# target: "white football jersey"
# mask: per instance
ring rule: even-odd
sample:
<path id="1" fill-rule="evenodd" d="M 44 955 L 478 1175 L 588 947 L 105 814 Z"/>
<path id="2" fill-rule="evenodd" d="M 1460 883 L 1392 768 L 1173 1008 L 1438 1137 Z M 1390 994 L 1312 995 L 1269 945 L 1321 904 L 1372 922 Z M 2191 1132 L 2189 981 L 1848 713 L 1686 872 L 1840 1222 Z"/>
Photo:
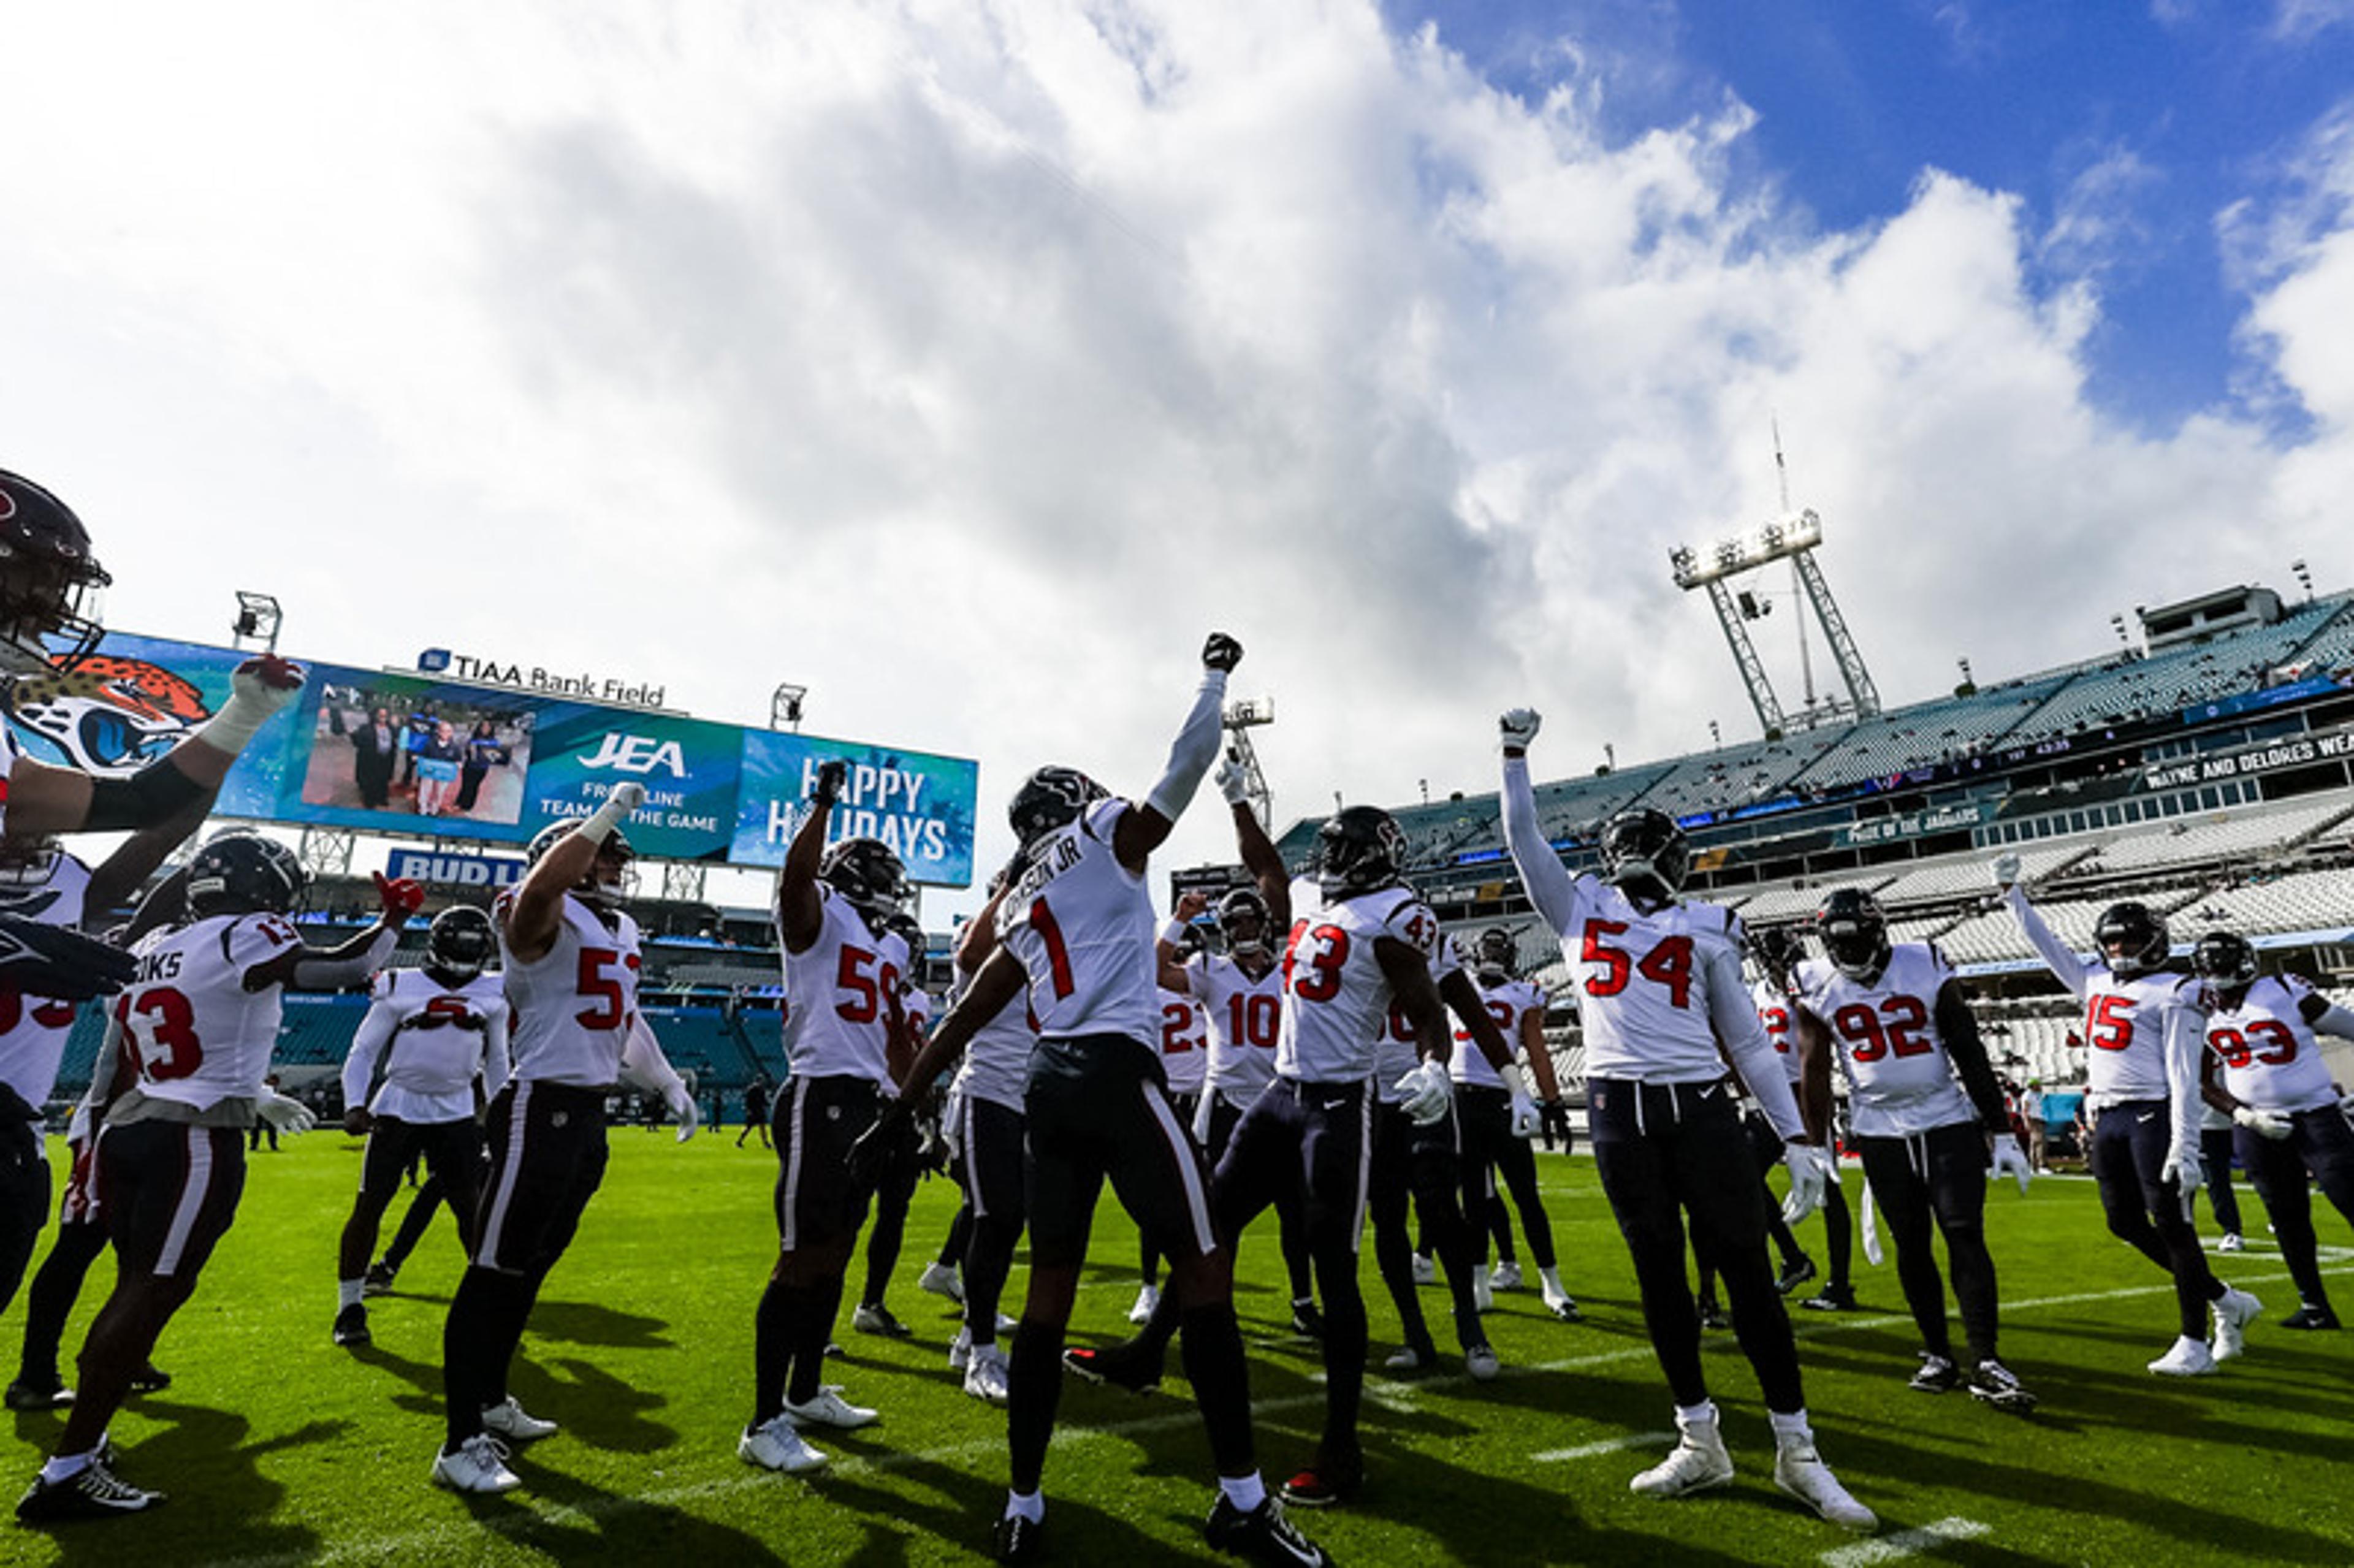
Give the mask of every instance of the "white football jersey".
<path id="1" fill-rule="evenodd" d="M 1311 915 L 1296 916 L 1282 963 L 1284 990 L 1276 1070 L 1281 1076 L 1301 1081 L 1338 1083 L 1365 1080 L 1374 1074 L 1376 1045 L 1393 1000 L 1392 988 L 1375 955 L 1375 941 L 1384 937 L 1402 942 L 1434 963 L 1442 943 L 1436 916 L 1409 887 L 1392 887 L 1325 905 Z"/>
<path id="2" fill-rule="evenodd" d="M 1280 1033 L 1282 971 L 1280 963 L 1271 963 L 1266 973 L 1255 980 L 1230 957 L 1199 954 L 1185 964 L 1188 986 L 1205 1013 L 1208 1036 L 1207 1086 L 1235 1106 L 1246 1107 L 1274 1080 L 1275 1054 Z"/>
<path id="3" fill-rule="evenodd" d="M 1957 1123 L 1976 1123 L 1978 1115 L 1956 1079 L 1935 1018 L 1936 997 L 1954 971 L 1935 947 L 1924 943 L 1893 944 L 1884 973 L 1870 985 L 1850 979 L 1826 959 L 1808 959 L 1797 969 L 1798 1000 L 1825 1026 L 1849 1087 L 1853 1128 L 1858 1137 L 1903 1138 Z"/>
<path id="4" fill-rule="evenodd" d="M 1508 978 L 1494 986 L 1479 986 L 1483 1004 L 1518 1061 L 1525 1059 L 1522 1033 L 1524 1020 L 1532 1012 L 1542 1022 L 1548 1003 L 1544 991 L 1527 980 Z M 1480 1051 L 1468 1030 L 1457 1028 L 1449 1065 L 1450 1075 L 1458 1085 L 1495 1088 L 1511 1088 Z"/>
<path id="5" fill-rule="evenodd" d="M 26 995 L 13 990 L 0 989 L 0 1084 L 14 1091 L 30 1107 L 40 1110 L 51 1095 L 78 1011 L 76 1003 Z M 0 884 L 0 911 L 58 927 L 78 927 L 82 919 L 90 871 L 76 858 L 59 852 L 26 878 Z"/>
<path id="6" fill-rule="evenodd" d="M 113 1014 L 143 1096 L 202 1110 L 229 1097 L 259 1097 L 280 1030 L 281 992 L 276 984 L 248 991 L 243 981 L 250 970 L 302 945 L 295 928 L 281 915 L 219 915 L 150 932 L 133 946 L 139 974 L 113 1002 Z"/>
<path id="7" fill-rule="evenodd" d="M 1788 1080 L 1795 1086 L 1801 1076 L 1801 1065 L 1789 997 L 1779 984 L 1769 979 L 1755 981 L 1750 992 L 1765 1033 L 1782 1061 Z"/>
<path id="8" fill-rule="evenodd" d="M 1025 998 L 1016 995 L 974 1033 L 968 1043 L 952 1089 L 971 1098 L 984 1099 L 1016 1111 L 1024 1111 L 1029 1062 L 1038 1033 L 1030 1017 Z"/>
<path id="9" fill-rule="evenodd" d="M 1574 981 L 1585 1035 L 1588 1077 L 1651 1083 L 1705 1083 L 1726 1076 L 1725 1056 L 1718 1050 L 1717 1027 L 1731 1035 L 1761 1029 L 1752 998 L 1741 978 L 1741 926 L 1731 911 L 1705 903 L 1680 902 L 1646 913 L 1615 886 L 1585 874 L 1573 879 L 1570 920 L 1557 931 Z"/>
<path id="10" fill-rule="evenodd" d="M 1392 1105 L 1402 1104 L 1405 1096 L 1397 1086 L 1400 1080 L 1418 1065 L 1420 1054 L 1416 1033 L 1403 1007 L 1394 998 L 1384 1016 L 1382 1030 L 1375 1046 L 1374 1081 L 1379 1102 Z M 1463 966 L 1450 943 L 1441 948 L 1434 964 L 1434 985 L 1443 981 L 1448 974 Z M 1467 1047 L 1457 1045 L 1457 1054 Z"/>
<path id="11" fill-rule="evenodd" d="M 1113 845 L 1114 828 L 1129 803 L 1113 798 L 1092 803 L 1076 821 L 1044 837 L 1034 845 L 1018 883 L 998 907 L 998 938 L 1023 965 L 1029 981 L 1029 1006 L 1044 1036 L 1056 1038 L 1107 1033 L 1157 1046 L 1161 1022 L 1155 920 L 1146 882 L 1119 864 Z"/>
<path id="12" fill-rule="evenodd" d="M 547 953 L 530 962 L 521 961 L 507 946 L 504 911 L 513 894 L 502 895 L 496 907 L 505 990 L 511 1011 L 512 1077 L 597 1089 L 617 1086 L 621 1056 L 638 1005 L 638 981 L 642 960 L 639 927 L 629 915 L 620 912 L 610 928 L 585 902 L 567 893 L 562 899 L 555 939 Z"/>
<path id="13" fill-rule="evenodd" d="M 2317 1034 L 2306 1022 L 2300 1004 L 2314 990 L 2299 978 L 2261 977 L 2249 986 L 2236 1006 L 2226 1008 L 2220 1001 L 2207 1022 L 2206 1044 L 2220 1062 L 2221 1085 L 2233 1098 L 2254 1108 L 2289 1113 L 2324 1107 L 2337 1102 L 2338 1094 L 2320 1053 Z"/>
<path id="14" fill-rule="evenodd" d="M 1159 992 L 1161 1007 L 1160 1043 L 1161 1060 L 1171 1095 L 1200 1094 L 1205 1081 L 1207 1058 L 1206 1030 L 1203 1010 L 1189 993 L 1162 990 Z"/>
<path id="15" fill-rule="evenodd" d="M 2166 969 L 2127 980 L 2118 980 L 2105 962 L 2079 956 L 2050 928 L 2019 886 L 2011 887 L 2005 898 L 2023 931 L 2052 973 L 2085 1004 L 2082 1035 L 2087 1048 L 2087 1102 L 2092 1110 L 2126 1102 L 2169 1099 L 2166 1042 L 2168 1026 L 2195 1026 L 2211 999 L 2204 983 Z M 2187 1012 L 2192 1016 L 2178 1020 L 2177 1012 Z"/>
<path id="16" fill-rule="evenodd" d="M 488 972 L 447 988 L 421 968 L 381 971 L 371 987 L 371 1007 L 356 1031 L 341 1075 L 345 1106 L 366 1105 L 374 1115 L 415 1123 L 444 1123 L 470 1118 L 475 1112 L 474 1082 L 480 1076 L 485 1098 L 497 1093 L 509 1074 L 508 1025 L 509 1009 L 502 977 Z M 367 1091 L 380 1063 L 383 1081 L 371 1100 Z"/>
<path id="17" fill-rule="evenodd" d="M 783 1044 L 796 1078 L 845 1076 L 867 1079 L 887 1089 L 893 1086 L 887 1054 L 892 1020 L 898 1010 L 907 962 L 907 944 L 896 932 L 874 932 L 857 909 L 832 887 L 820 884 L 821 930 L 806 951 L 785 953 L 783 967 L 787 1008 Z"/>

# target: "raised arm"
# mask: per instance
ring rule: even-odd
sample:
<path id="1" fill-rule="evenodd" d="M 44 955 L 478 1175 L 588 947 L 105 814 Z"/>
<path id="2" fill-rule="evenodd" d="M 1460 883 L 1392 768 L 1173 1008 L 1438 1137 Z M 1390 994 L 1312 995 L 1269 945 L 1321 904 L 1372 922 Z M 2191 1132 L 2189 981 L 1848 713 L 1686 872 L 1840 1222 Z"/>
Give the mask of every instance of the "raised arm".
<path id="1" fill-rule="evenodd" d="M 1247 778 L 1238 760 L 1230 753 L 1221 763 L 1214 779 L 1233 816 L 1239 858 L 1268 909 L 1275 932 L 1288 931 L 1290 920 L 1289 900 L 1290 878 L 1284 863 L 1248 800 Z"/>
<path id="2" fill-rule="evenodd" d="M 507 949 L 518 959 L 528 962 L 543 957 L 553 948 L 567 893 L 591 873 L 603 845 L 644 800 L 644 787 L 631 780 L 614 786 L 605 800 L 574 830 L 555 841 L 525 874 L 512 897 L 500 904 Z"/>
<path id="3" fill-rule="evenodd" d="M 1140 805 L 1120 814 L 1113 830 L 1113 847 L 1119 863 L 1132 874 L 1141 874 L 1150 853 L 1165 841 L 1218 755 L 1223 731 L 1224 699 L 1228 676 L 1242 656 L 1241 644 L 1229 635 L 1214 632 L 1206 640 L 1203 652 L 1204 673 L 1193 703 L 1172 747 L 1163 775 Z"/>
<path id="4" fill-rule="evenodd" d="M 777 903 L 779 933 L 787 952 L 798 954 L 808 950 L 822 932 L 822 903 L 819 889 L 819 871 L 826 845 L 831 811 L 847 778 L 847 765 L 838 758 L 820 763 L 808 812 L 790 844 L 779 874 Z"/>
<path id="5" fill-rule="evenodd" d="M 2016 855 L 2003 855 L 1995 862 L 1994 872 L 2003 899 L 2031 944 L 2051 970 L 2082 1001 L 2087 993 L 2089 969 L 2085 961 L 2053 931 L 2028 900 L 2023 885 L 2017 880 L 2019 863 Z"/>
<path id="6" fill-rule="evenodd" d="M 1528 745 L 1538 732 L 1542 717 L 1532 709 L 1513 709 L 1500 719 L 1502 750 L 1502 779 L 1500 801 L 1505 842 L 1532 903 L 1557 935 L 1566 935 L 1575 920 L 1575 883 L 1544 836 L 1537 817 L 1526 756 Z"/>

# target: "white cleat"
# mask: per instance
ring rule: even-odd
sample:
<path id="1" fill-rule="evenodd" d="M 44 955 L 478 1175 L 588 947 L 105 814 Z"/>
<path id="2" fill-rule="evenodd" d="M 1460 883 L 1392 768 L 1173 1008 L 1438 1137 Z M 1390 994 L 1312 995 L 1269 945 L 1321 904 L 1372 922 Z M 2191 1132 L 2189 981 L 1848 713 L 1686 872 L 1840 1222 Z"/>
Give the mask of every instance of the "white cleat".
<path id="1" fill-rule="evenodd" d="M 1661 1463 L 1631 1478 L 1628 1489 L 1641 1495 L 1663 1499 L 1678 1497 L 1724 1485 L 1734 1478 L 1734 1467 L 1723 1445 L 1717 1422 L 1710 1420 L 1684 1427 L 1678 1445 Z"/>
<path id="2" fill-rule="evenodd" d="M 532 1416 L 523 1410 L 516 1399 L 511 1395 L 500 1404 L 483 1407 L 481 1413 L 482 1425 L 485 1432 L 512 1443 L 526 1443 L 553 1436 L 560 1430 L 558 1423 Z"/>
<path id="3" fill-rule="evenodd" d="M 1016 1318 L 999 1311 L 995 1317 L 996 1330 L 1001 1336 L 1012 1333 L 1019 1328 L 1019 1321 Z"/>
<path id="4" fill-rule="evenodd" d="M 2152 1373 L 2171 1376 L 2190 1376 L 2211 1375 L 2218 1368 L 2206 1342 L 2188 1336 L 2180 1336 L 2165 1354 L 2147 1364 Z"/>
<path id="5" fill-rule="evenodd" d="M 1412 1257 L 1412 1280 L 1417 1287 L 1437 1284 L 1438 1277 L 1437 1266 L 1434 1258 L 1416 1255 Z"/>
<path id="6" fill-rule="evenodd" d="M 1825 1520 L 1856 1532 L 1869 1532 L 1877 1529 L 1879 1521 L 1872 1511 L 1854 1499 L 1840 1484 L 1821 1458 L 1810 1441 L 1794 1441 L 1778 1446 L 1774 1479 L 1778 1489 L 1809 1506 Z"/>
<path id="7" fill-rule="evenodd" d="M 2218 1243 L 2218 1251 L 2224 1253 L 2241 1253 L 2244 1248 L 2244 1242 L 2240 1233 L 2230 1232 L 2223 1234 Z"/>
<path id="8" fill-rule="evenodd" d="M 463 1493 L 489 1495 L 512 1491 L 522 1485 L 521 1478 L 506 1467 L 507 1448 L 485 1432 L 466 1438 L 456 1452 L 438 1455 L 429 1476 L 435 1485 Z"/>
<path id="9" fill-rule="evenodd" d="M 1467 1372 L 1475 1382 L 1492 1382 L 1499 1374 L 1501 1366 L 1497 1353 L 1490 1345 L 1479 1344 L 1467 1349 L 1463 1354 Z"/>
<path id="10" fill-rule="evenodd" d="M 1495 1266 L 1488 1279 L 1491 1289 L 1497 1291 L 1515 1290 L 1523 1287 L 1522 1272 L 1516 1261 L 1501 1261 Z"/>
<path id="11" fill-rule="evenodd" d="M 847 1430 L 859 1428 L 875 1423 L 880 1418 L 876 1410 L 852 1405 L 841 1397 L 839 1385 L 824 1385 L 813 1399 L 799 1404 L 788 1399 L 784 1405 L 784 1415 L 794 1427 L 805 1429 L 814 1425 Z"/>
<path id="12" fill-rule="evenodd" d="M 1548 1284 L 1543 1290 L 1543 1304 L 1557 1319 L 1566 1322 L 1582 1322 L 1582 1314 L 1575 1301 L 1566 1292 Z"/>
<path id="13" fill-rule="evenodd" d="M 1490 1270 L 1486 1265 L 1473 1267 L 1472 1298 L 1476 1313 L 1487 1313 L 1493 1309 L 1494 1304 Z"/>
<path id="14" fill-rule="evenodd" d="M 969 1368 L 972 1347 L 970 1329 L 960 1328 L 949 1348 L 947 1359 L 949 1371 L 963 1372 Z"/>
<path id="15" fill-rule="evenodd" d="M 936 1262 L 926 1266 L 917 1279 L 918 1287 L 961 1306 L 964 1300 L 964 1293 L 960 1274 L 954 1266 Z"/>
<path id="16" fill-rule="evenodd" d="M 1384 1360 L 1384 1371 L 1394 1373 L 1408 1373 L 1429 1370 L 1437 1364 L 1434 1360 L 1426 1359 L 1412 1346 L 1404 1347 Z"/>
<path id="17" fill-rule="evenodd" d="M 2223 1294 L 2210 1305 L 2213 1330 L 2211 1351 L 2213 1361 L 2220 1362 L 2239 1357 L 2244 1350 L 2244 1330 L 2263 1310 L 2262 1302 L 2251 1293 L 2227 1287 Z"/>
<path id="18" fill-rule="evenodd" d="M 737 1453 L 744 1462 L 772 1471 L 791 1474 L 806 1474 L 822 1468 L 829 1462 L 826 1455 L 809 1445 L 785 1416 L 779 1415 L 745 1431 L 739 1438 Z"/>
<path id="19" fill-rule="evenodd" d="M 1140 1289 L 1128 1314 L 1128 1320 L 1134 1325 L 1142 1326 L 1150 1321 L 1160 1301 L 1160 1291 L 1152 1285 L 1144 1285 Z"/>
<path id="20" fill-rule="evenodd" d="M 963 1383 L 964 1393 L 991 1405 L 1002 1407 L 1007 1404 L 1010 1396 L 1009 1364 L 1004 1352 L 993 1345 L 975 1347 Z"/>

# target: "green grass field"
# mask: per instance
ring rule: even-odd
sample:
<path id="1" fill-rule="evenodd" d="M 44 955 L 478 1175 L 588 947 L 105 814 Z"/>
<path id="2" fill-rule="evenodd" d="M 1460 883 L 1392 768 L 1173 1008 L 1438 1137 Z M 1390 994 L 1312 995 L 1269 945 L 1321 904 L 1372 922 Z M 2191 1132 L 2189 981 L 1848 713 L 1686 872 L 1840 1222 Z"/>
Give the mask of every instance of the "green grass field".
<path id="1" fill-rule="evenodd" d="M 526 1406 L 566 1428 L 520 1458 L 527 1489 L 504 1499 L 463 1501 L 426 1483 L 439 1436 L 439 1334 L 461 1259 L 446 1219 L 373 1313 L 376 1346 L 357 1356 L 331 1345 L 335 1239 L 359 1171 L 359 1143 L 325 1130 L 254 1157 L 241 1217 L 156 1353 L 175 1386 L 133 1405 L 114 1428 L 127 1478 L 171 1493 L 157 1513 L 41 1534 L 0 1526 L 0 1563 L 913 1563 L 978 1562 L 1004 1486 L 1003 1415 L 964 1397 L 944 1364 L 953 1321 L 912 1283 L 954 1212 L 950 1183 L 923 1185 L 892 1301 L 917 1338 L 887 1343 L 843 1330 L 839 1381 L 885 1419 L 863 1433 L 821 1438 L 836 1463 L 811 1482 L 750 1470 L 733 1453 L 748 1406 L 752 1310 L 772 1256 L 771 1157 L 709 1135 L 683 1149 L 667 1134 L 618 1129 L 610 1176 L 535 1316 L 514 1386 Z M 2214 1378 L 2177 1384 L 2142 1370 L 2172 1337 L 2165 1279 L 2103 1233 L 2091 1183 L 2064 1178 L 1993 1194 L 1989 1226 L 2005 1290 L 2005 1357 L 2045 1402 L 2029 1419 L 1906 1390 L 1915 1344 L 1891 1270 L 1858 1266 L 1864 1313 L 1798 1318 L 1814 1420 L 1826 1457 L 1884 1524 L 1866 1544 L 1803 1512 L 1771 1487 L 1771 1441 L 1748 1370 L 1728 1335 L 1712 1335 L 1712 1372 L 1742 1479 L 1705 1498 L 1660 1504 L 1630 1495 L 1626 1479 L 1665 1449 L 1671 1412 L 1641 1328 L 1625 1254 L 1584 1159 L 1541 1160 L 1567 1279 L 1588 1321 L 1556 1324 L 1528 1293 L 1503 1296 L 1490 1330 L 1508 1372 L 1488 1386 L 1450 1375 L 1368 1383 L 1368 1494 L 1358 1507 L 1301 1517 L 1342 1563 L 2354 1563 L 2354 1338 L 2272 1330 L 2295 1299 L 2264 1240 L 2221 1271 L 2266 1301 L 2249 1354 Z M 1181 1383 L 1147 1400 L 1072 1382 L 1046 1479 L 1057 1563 L 1131 1565 L 1208 1558 L 1194 1531 L 1212 1497 L 1204 1444 Z M 1306 1455 L 1320 1417 L 1314 1347 L 1289 1335 L 1271 1224 L 1245 1245 L 1241 1298 L 1265 1470 L 1278 1480 Z M 1134 1289 L 1132 1230 L 1107 1202 L 1074 1342 L 1121 1333 Z M 13 1414 L 15 1479 L 28 1479 L 60 1420 Z M 1367 1251 L 1375 1365 L 1397 1342 Z M 2331 1270 L 2354 1273 L 2343 1224 L 2326 1215 Z M 69 1353 L 112 1271 L 101 1261 L 68 1340 Z M 13 1369 L 22 1302 L 0 1320 L 0 1350 Z M 1426 1289 L 1424 1302 L 1446 1344 L 1444 1293 Z"/>

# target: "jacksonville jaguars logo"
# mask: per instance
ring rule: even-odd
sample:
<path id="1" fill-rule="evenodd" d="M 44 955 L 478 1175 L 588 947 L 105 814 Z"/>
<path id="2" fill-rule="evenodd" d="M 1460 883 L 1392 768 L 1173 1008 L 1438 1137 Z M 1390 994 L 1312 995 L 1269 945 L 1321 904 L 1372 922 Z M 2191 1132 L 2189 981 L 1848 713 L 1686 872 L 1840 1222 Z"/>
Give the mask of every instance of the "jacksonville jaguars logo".
<path id="1" fill-rule="evenodd" d="M 0 688 L 0 714 L 55 746 L 67 764 L 92 775 L 125 777 L 166 754 L 209 715 L 198 688 L 180 675 L 147 661 L 93 653 L 69 670 L 21 676 Z"/>

